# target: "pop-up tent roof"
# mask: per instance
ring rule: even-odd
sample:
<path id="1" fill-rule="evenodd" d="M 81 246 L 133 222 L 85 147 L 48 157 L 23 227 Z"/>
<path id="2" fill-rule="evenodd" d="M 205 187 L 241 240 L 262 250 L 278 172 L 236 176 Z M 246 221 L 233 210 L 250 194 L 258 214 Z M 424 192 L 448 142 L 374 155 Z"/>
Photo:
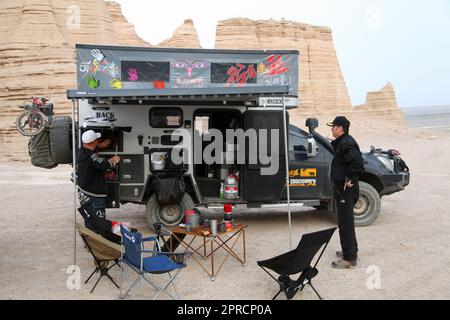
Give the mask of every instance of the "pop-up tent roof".
<path id="1" fill-rule="evenodd" d="M 77 90 L 67 90 L 68 99 L 119 98 L 127 100 L 155 100 L 166 97 L 188 98 L 193 99 L 204 98 L 234 98 L 244 96 L 276 96 L 281 95 L 298 98 L 298 51 L 215 50 L 199 49 L 147 48 L 87 45 L 77 44 Z"/>

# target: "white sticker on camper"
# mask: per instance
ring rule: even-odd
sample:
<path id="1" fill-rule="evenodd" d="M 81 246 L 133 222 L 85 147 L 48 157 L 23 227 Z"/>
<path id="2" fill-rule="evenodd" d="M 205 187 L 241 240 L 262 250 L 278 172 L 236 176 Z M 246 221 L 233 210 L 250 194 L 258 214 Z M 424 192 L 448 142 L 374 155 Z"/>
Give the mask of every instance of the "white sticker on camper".
<path id="1" fill-rule="evenodd" d="M 283 98 L 277 97 L 259 97 L 259 106 L 270 107 L 282 107 L 283 105 Z M 285 105 L 288 107 L 296 107 L 298 103 L 298 99 L 296 98 L 286 97 L 285 100 Z"/>

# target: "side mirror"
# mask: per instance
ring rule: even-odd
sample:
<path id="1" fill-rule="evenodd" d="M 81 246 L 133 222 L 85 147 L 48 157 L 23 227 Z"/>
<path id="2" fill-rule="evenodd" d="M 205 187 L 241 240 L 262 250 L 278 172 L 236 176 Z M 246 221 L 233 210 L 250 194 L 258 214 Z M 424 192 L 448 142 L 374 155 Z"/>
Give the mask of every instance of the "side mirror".
<path id="1" fill-rule="evenodd" d="M 319 148 L 318 147 L 315 139 L 313 138 L 308 138 L 308 144 L 307 153 L 307 157 L 316 157 L 319 152 Z"/>
<path id="2" fill-rule="evenodd" d="M 319 126 L 319 122 L 317 118 L 308 118 L 306 121 L 305 125 L 309 128 L 310 133 L 311 133 Z"/>

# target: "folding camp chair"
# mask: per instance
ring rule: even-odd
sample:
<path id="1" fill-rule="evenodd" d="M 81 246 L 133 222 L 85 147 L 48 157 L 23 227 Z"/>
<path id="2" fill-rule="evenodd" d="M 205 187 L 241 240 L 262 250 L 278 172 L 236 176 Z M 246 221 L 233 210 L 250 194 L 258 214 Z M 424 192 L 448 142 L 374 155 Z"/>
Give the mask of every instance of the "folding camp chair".
<path id="1" fill-rule="evenodd" d="M 322 298 L 311 283 L 312 278 L 318 275 L 318 271 L 316 267 L 334 232 L 338 228 L 333 228 L 325 230 L 303 235 L 296 249 L 267 260 L 257 262 L 260 267 L 272 278 L 279 284 L 280 288 L 279 292 L 271 299 L 274 300 L 283 291 L 286 295 L 287 299 L 292 299 L 298 291 L 302 291 L 307 284 L 311 287 L 320 299 Z M 311 262 L 323 245 L 323 248 L 313 267 L 311 267 Z M 289 276 L 300 273 L 298 280 L 292 280 Z M 273 276 L 267 269 L 269 269 L 279 275 L 278 279 Z"/>
<path id="2" fill-rule="evenodd" d="M 102 278 L 105 277 L 109 279 L 117 288 L 120 288 L 114 280 L 109 274 L 109 270 L 118 264 L 121 257 L 121 246 L 106 239 L 94 232 L 79 224 L 77 224 L 78 231 L 82 239 L 95 261 L 95 269 L 87 279 L 85 283 L 89 281 L 95 273 L 100 272 L 100 276 L 91 290 L 90 293 L 92 293 Z M 113 262 L 113 264 L 108 267 L 108 263 Z"/>
<path id="3" fill-rule="evenodd" d="M 124 298 L 128 293 L 132 293 L 132 290 L 139 282 L 142 286 L 142 281 L 144 280 L 158 291 L 153 297 L 155 300 L 162 292 L 173 299 L 179 299 L 178 293 L 175 286 L 174 282 L 181 269 L 186 266 L 185 261 L 187 254 L 161 251 L 157 236 L 151 236 L 144 239 L 140 232 L 133 233 L 129 231 L 121 226 L 122 242 L 124 249 L 121 262 L 122 272 L 122 285 L 124 275 L 128 284 L 128 289 L 123 295 L 121 285 L 120 298 Z M 169 278 L 163 284 L 159 284 L 146 276 L 148 274 L 167 274 Z M 125 268 L 125 264 L 129 266 L 139 276 L 131 283 Z M 146 250 L 143 243 L 154 241 L 153 250 Z M 175 297 L 168 292 L 168 288 L 171 284 L 175 292 Z M 145 258 L 144 254 L 152 254 Z"/>

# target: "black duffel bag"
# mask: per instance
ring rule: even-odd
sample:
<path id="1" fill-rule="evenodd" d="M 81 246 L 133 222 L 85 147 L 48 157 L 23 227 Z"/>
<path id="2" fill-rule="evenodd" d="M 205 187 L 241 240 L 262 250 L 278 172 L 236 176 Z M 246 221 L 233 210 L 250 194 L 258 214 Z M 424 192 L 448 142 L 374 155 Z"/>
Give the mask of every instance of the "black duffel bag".
<path id="1" fill-rule="evenodd" d="M 52 155 L 50 148 L 50 135 L 49 131 L 46 127 L 44 130 L 36 135 L 31 137 L 28 143 L 29 155 L 31 159 L 31 162 L 34 166 L 49 169 L 56 167 L 58 165 L 55 161 Z"/>
<path id="2" fill-rule="evenodd" d="M 185 185 L 183 179 L 180 177 L 167 177 L 163 178 L 159 177 L 155 177 L 154 182 L 154 188 L 158 203 L 161 206 L 173 205 L 179 203 L 183 197 L 185 190 Z"/>

